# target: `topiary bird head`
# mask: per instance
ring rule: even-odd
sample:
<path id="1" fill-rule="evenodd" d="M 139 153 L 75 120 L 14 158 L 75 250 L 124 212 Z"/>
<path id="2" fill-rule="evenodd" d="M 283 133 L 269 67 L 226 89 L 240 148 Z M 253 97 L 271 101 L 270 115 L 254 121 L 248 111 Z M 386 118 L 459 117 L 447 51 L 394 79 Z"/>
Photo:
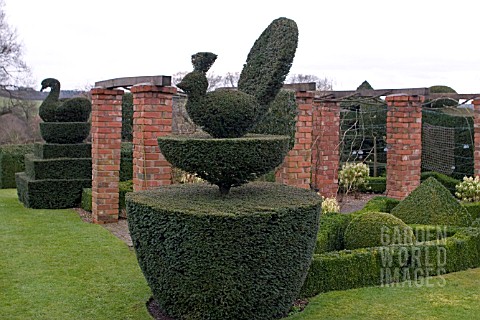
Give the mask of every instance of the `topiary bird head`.
<path id="1" fill-rule="evenodd" d="M 57 79 L 51 78 L 46 78 L 41 82 L 41 86 L 42 86 L 40 90 L 41 91 L 45 90 L 47 88 L 51 88 L 51 90 L 59 90 L 60 88 L 60 83 Z"/>
<path id="2" fill-rule="evenodd" d="M 196 97 L 205 95 L 207 91 L 208 87 L 208 81 L 206 76 L 204 72 L 198 71 L 194 71 L 189 73 L 183 78 L 181 82 L 176 85 L 177 87 L 181 89 L 190 96 Z"/>

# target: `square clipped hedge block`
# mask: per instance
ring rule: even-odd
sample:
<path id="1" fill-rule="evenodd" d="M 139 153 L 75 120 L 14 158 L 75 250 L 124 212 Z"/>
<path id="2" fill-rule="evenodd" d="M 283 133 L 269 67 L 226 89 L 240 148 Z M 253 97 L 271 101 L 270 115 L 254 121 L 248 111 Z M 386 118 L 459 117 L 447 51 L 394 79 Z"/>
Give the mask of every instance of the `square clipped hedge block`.
<path id="1" fill-rule="evenodd" d="M 76 179 L 70 180 L 60 179 L 34 180 L 30 179 L 24 172 L 16 173 L 16 180 L 18 197 L 25 207 L 30 208 L 55 209 L 77 207 L 80 201 L 83 188 L 87 188 L 91 187 L 91 179 Z"/>
<path id="2" fill-rule="evenodd" d="M 30 154 L 25 156 L 25 173 L 32 179 L 40 180 L 45 179 L 91 179 L 92 175 L 92 158 L 66 158 L 44 159 L 38 158 Z"/>
<path id="3" fill-rule="evenodd" d="M 33 152 L 33 144 L 24 144 L 22 145 L 6 145 L 0 146 L 0 189 L 9 188 L 16 188 L 15 173 L 20 172 L 24 170 L 24 158 L 26 154 Z"/>
<path id="4" fill-rule="evenodd" d="M 59 144 L 39 143 L 34 144 L 34 153 L 36 157 L 45 159 L 62 158 L 91 158 L 91 144 L 87 143 L 73 144 Z"/>

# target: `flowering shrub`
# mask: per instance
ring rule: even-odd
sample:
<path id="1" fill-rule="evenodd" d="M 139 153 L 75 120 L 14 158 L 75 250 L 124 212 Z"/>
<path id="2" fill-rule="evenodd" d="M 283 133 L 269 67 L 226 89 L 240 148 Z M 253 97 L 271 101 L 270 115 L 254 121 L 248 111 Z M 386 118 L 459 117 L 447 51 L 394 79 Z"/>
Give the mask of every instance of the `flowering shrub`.
<path id="1" fill-rule="evenodd" d="M 339 173 L 339 180 L 340 186 L 344 189 L 346 193 L 351 192 L 356 193 L 361 186 L 367 188 L 367 179 L 369 175 L 369 168 L 366 164 L 362 163 L 350 163 L 346 162 L 342 167 Z"/>
<path id="2" fill-rule="evenodd" d="M 461 199 L 462 201 L 475 202 L 480 201 L 480 177 L 476 176 L 475 178 L 471 177 L 467 177 L 465 176 L 462 181 L 455 186 L 456 190 L 455 194 L 457 198 Z"/>
<path id="3" fill-rule="evenodd" d="M 340 207 L 335 197 L 331 197 L 325 198 L 322 196 L 322 204 L 321 206 L 322 210 L 322 214 L 337 213 L 341 212 L 340 211 Z"/>

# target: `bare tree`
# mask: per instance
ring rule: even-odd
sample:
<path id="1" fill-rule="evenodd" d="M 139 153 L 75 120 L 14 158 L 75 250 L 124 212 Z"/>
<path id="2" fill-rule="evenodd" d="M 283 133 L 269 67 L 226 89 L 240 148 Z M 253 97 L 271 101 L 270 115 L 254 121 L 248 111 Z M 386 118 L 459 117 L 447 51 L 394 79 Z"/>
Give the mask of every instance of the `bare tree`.
<path id="1" fill-rule="evenodd" d="M 223 85 L 226 87 L 237 87 L 238 82 L 240 77 L 240 73 L 238 72 L 233 72 L 235 73 L 229 72 L 224 76 L 223 83 Z"/>
<path id="2" fill-rule="evenodd" d="M 30 71 L 23 59 L 23 45 L 18 39 L 16 30 L 9 25 L 6 18 L 6 14 L 4 8 L 4 0 L 0 0 L 0 87 L 5 89 L 25 84 L 30 77 Z"/>
<path id="3" fill-rule="evenodd" d="M 317 91 L 326 91 L 333 90 L 333 80 L 326 78 L 319 78 L 318 76 L 307 74 L 291 74 L 287 80 L 287 83 L 300 83 L 315 82 Z"/>

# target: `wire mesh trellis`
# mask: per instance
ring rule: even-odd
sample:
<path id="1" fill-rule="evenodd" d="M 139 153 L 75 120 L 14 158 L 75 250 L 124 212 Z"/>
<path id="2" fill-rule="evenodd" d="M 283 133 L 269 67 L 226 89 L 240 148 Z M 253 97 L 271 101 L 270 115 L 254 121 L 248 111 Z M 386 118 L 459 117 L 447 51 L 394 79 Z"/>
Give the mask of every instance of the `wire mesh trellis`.
<path id="1" fill-rule="evenodd" d="M 431 108 L 431 102 L 427 102 L 422 107 L 422 171 L 433 171 L 445 174 L 457 179 L 473 175 L 473 153 L 474 145 L 473 112 L 464 105 L 452 106 L 440 108 Z M 340 130 L 340 161 L 339 168 L 345 162 L 363 162 L 369 165 L 371 176 L 385 176 L 387 159 L 386 129 L 387 107 L 385 101 L 379 98 L 363 98 L 365 99 L 347 100 L 340 102 L 341 113 Z"/>
<path id="2" fill-rule="evenodd" d="M 385 102 L 380 99 L 363 99 L 361 100 L 348 100 L 340 103 L 341 112 L 340 115 L 340 133 L 341 137 L 340 148 L 340 159 L 341 163 L 352 162 L 363 162 L 369 165 L 371 175 L 374 176 L 384 175 L 386 166 L 386 124 L 387 108 Z"/>

